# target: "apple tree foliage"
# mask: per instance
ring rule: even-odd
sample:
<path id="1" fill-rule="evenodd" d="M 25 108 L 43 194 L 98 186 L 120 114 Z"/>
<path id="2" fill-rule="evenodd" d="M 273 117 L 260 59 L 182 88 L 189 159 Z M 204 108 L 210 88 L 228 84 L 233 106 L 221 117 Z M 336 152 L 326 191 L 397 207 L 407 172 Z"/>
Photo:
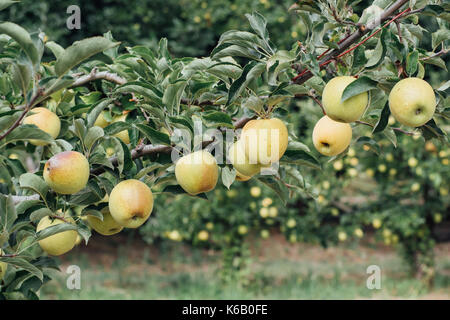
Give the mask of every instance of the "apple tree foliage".
<path id="1" fill-rule="evenodd" d="M 435 152 L 426 153 L 411 142 L 411 135 L 418 133 L 426 140 L 435 139 L 439 149 L 448 143 L 444 128 L 448 119 L 448 81 L 435 89 L 438 103 L 434 118 L 420 128 L 406 128 L 390 123 L 387 99 L 392 86 L 404 77 L 428 78 L 433 67 L 446 68 L 444 60 L 449 38 L 449 5 L 439 2 L 398 0 L 394 1 L 377 1 L 363 12 L 352 12 L 352 1 L 299 1 L 289 9 L 299 16 L 307 36 L 290 47 L 277 48 L 271 41 L 270 26 L 262 15 L 256 12 L 246 15 L 252 31 L 227 30 L 207 58 L 175 58 L 169 53 L 167 40 L 161 39 L 156 50 L 144 45 L 122 47 L 110 33 L 78 41 L 65 48 L 47 38 L 43 32 L 29 32 L 13 22 L 0 22 L 0 249 L 0 261 L 8 264 L 7 272 L 0 284 L 0 298 L 38 298 L 38 289 L 50 279 L 48 269 L 58 268 L 58 260 L 44 255 L 37 241 L 64 231 L 76 229 L 87 245 L 92 232 L 82 216 L 91 215 L 102 217 L 103 199 L 120 180 L 132 178 L 139 179 L 151 187 L 155 195 L 156 209 L 143 229 L 149 240 L 161 235 L 176 240 L 188 239 L 196 243 L 203 228 L 189 221 L 214 221 L 206 229 L 214 232 L 211 244 L 229 243 L 226 259 L 232 266 L 242 250 L 242 239 L 255 227 L 263 231 L 277 224 L 291 241 L 312 239 L 323 244 L 343 239 L 343 232 L 373 220 L 375 214 L 405 245 L 406 254 L 427 250 L 431 246 L 417 238 L 423 221 L 429 219 L 431 210 L 423 203 L 431 203 L 439 212 L 448 207 L 448 198 L 441 199 L 443 184 L 448 176 Z M 200 123 L 203 128 L 238 129 L 255 116 L 268 114 L 281 118 L 288 124 L 290 136 L 288 149 L 282 159 L 276 176 L 256 176 L 248 183 L 263 186 L 263 196 L 270 192 L 279 196 L 261 205 L 253 188 L 255 201 L 246 202 L 243 184 L 235 180 L 236 171 L 228 164 L 221 164 L 221 183 L 230 190 L 224 193 L 219 190 L 190 199 L 176 183 L 170 149 L 179 142 L 175 129 L 191 131 Z M 333 201 L 339 213 L 352 212 L 335 191 L 347 182 L 344 165 L 340 174 L 328 174 L 328 188 L 324 188 L 324 172 L 330 172 L 330 165 L 346 159 L 346 152 L 332 159 L 324 159 L 312 150 L 311 130 L 320 113 L 320 95 L 327 81 L 336 75 L 353 75 L 359 78 L 345 89 L 345 99 L 369 90 L 371 101 L 361 121 L 353 124 L 354 137 L 351 148 L 362 155 L 358 170 L 379 168 L 387 152 L 393 155 L 398 174 L 409 181 L 411 174 L 404 159 L 415 156 L 419 163 L 434 164 L 424 168 L 420 179 L 423 199 L 415 198 L 410 203 L 395 201 L 400 197 L 410 198 L 409 185 L 389 183 L 387 177 L 379 186 L 379 198 L 368 202 L 356 219 L 348 213 L 338 220 L 341 233 L 332 232 L 336 221 L 327 224 L 325 201 Z M 62 196 L 51 191 L 42 178 L 43 165 L 53 155 L 66 150 L 78 150 L 88 158 L 92 174 L 86 188 L 74 195 Z M 20 123 L 23 117 L 35 107 L 45 105 L 59 116 L 63 127 L 56 140 L 35 126 Z M 72 213 L 77 225 L 63 223 L 36 233 L 36 224 L 42 217 L 54 215 L 59 210 Z M 114 122 L 103 129 L 93 124 L 101 112 L 109 120 L 128 111 L 126 122 Z M 430 35 L 419 19 L 420 14 L 430 16 L 440 28 Z M 224 196 L 243 204 L 229 216 Z M 179 221 L 179 233 L 163 224 L 170 214 Z M 114 135 L 124 130 L 128 131 L 131 142 L 127 145 Z M 432 37 L 431 47 L 421 47 L 421 37 Z M 45 147 L 37 147 L 27 142 L 31 139 L 47 142 Z M 0 10 L 8 7 L 14 1 L 0 0 Z M 205 147 L 215 141 L 204 134 Z M 192 204 L 192 216 L 184 214 L 188 204 Z"/>

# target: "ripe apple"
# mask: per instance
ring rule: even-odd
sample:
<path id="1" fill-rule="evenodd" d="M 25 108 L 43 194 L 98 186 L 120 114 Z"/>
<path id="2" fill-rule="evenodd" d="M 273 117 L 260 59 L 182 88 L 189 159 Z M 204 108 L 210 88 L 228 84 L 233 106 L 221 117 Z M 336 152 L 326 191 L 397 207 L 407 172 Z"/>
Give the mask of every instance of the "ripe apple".
<path id="1" fill-rule="evenodd" d="M 366 92 L 359 94 L 348 99 L 343 102 L 341 100 L 344 89 L 351 83 L 357 79 L 350 76 L 340 76 L 332 79 L 326 84 L 322 94 L 322 102 L 327 116 L 336 121 L 348 123 L 353 122 L 360 119 L 364 112 L 368 103 L 368 93 Z"/>
<path id="2" fill-rule="evenodd" d="M 56 192 L 62 194 L 72 194 L 76 193 L 85 187 L 88 181 L 89 175 L 90 174 L 88 161 L 84 155 L 75 151 L 66 151 L 57 154 L 49 159 L 44 166 L 43 176 L 46 183 Z"/>
<path id="3" fill-rule="evenodd" d="M 108 207 L 104 207 L 101 211 L 103 215 L 103 220 L 99 219 L 99 218 L 94 216 L 88 215 L 87 220 L 89 224 L 94 230 L 103 235 L 107 236 L 116 234 L 123 230 L 123 226 L 117 223 L 113 218 Z"/>
<path id="4" fill-rule="evenodd" d="M 323 116 L 316 124 L 313 131 L 313 143 L 316 149 L 322 154 L 328 156 L 333 156 L 339 154 L 345 150 L 349 145 L 351 141 L 352 137 L 352 131 L 351 126 L 347 123 L 338 122 L 331 119 L 327 116 Z"/>
<path id="5" fill-rule="evenodd" d="M 424 80 L 417 78 L 407 78 L 398 82 L 392 89 L 389 95 L 389 104 L 390 110 L 395 119 L 404 125 L 412 127 L 418 127 L 423 125 L 433 118 L 436 106 L 436 98 L 432 87 Z"/>
<path id="6" fill-rule="evenodd" d="M 228 157 L 230 161 L 233 165 L 236 170 L 241 176 L 250 177 L 256 174 L 260 171 L 261 165 L 257 164 L 250 164 L 247 156 L 246 156 L 242 141 L 243 140 L 239 140 L 232 144 L 228 151 Z"/>
<path id="7" fill-rule="evenodd" d="M 8 265 L 4 262 L 0 262 L 0 281 L 1 281 L 6 273 Z M 0 249 L 0 255 L 4 254 L 3 253 L 2 249 Z"/>
<path id="8" fill-rule="evenodd" d="M 154 202 L 152 192 L 146 184 L 138 180 L 130 179 L 121 182 L 114 187 L 109 196 L 109 208 L 111 216 L 118 224 L 127 228 L 137 228 L 143 224 L 149 217 L 152 211 Z"/>
<path id="9" fill-rule="evenodd" d="M 250 120 L 244 127 L 242 131 L 241 138 L 244 150 L 250 164 L 260 164 L 266 166 L 279 161 L 287 149 L 288 141 L 288 131 L 286 126 L 280 119 L 274 118 L 269 119 Z"/>
<path id="10" fill-rule="evenodd" d="M 39 241 L 39 244 L 43 250 L 49 254 L 54 256 L 58 256 L 68 252 L 74 247 L 77 239 L 78 233 L 74 230 L 68 230 L 53 235 L 44 239 Z M 40 220 L 36 231 L 38 232 L 52 226 L 58 225 L 66 222 L 62 220 L 57 218 L 53 218 L 53 221 L 48 215 Z M 63 218 L 69 223 L 75 224 L 75 221 L 70 217 Z"/>
<path id="11" fill-rule="evenodd" d="M 217 183 L 218 177 L 218 166 L 215 158 L 207 151 L 202 150 L 200 151 L 194 152 L 182 157 L 176 162 L 175 173 L 178 184 L 188 193 L 192 195 L 210 191 L 214 189 Z"/>
<path id="12" fill-rule="evenodd" d="M 128 130 L 124 130 L 113 135 L 116 137 L 122 140 L 125 144 L 129 144 L 130 142 L 129 133 L 128 135 Z M 125 122 L 127 115 L 128 114 L 124 114 L 122 115 L 117 117 L 113 119 L 112 123 L 121 122 Z"/>
<path id="13" fill-rule="evenodd" d="M 61 126 L 60 120 L 58 116 L 54 113 L 47 109 L 43 107 L 40 107 L 32 109 L 32 115 L 28 116 L 24 119 L 23 124 L 32 124 L 37 126 L 38 128 L 47 133 L 55 139 L 59 135 Z M 31 139 L 29 142 L 34 145 L 39 146 L 47 145 L 47 142 Z"/>
<path id="14" fill-rule="evenodd" d="M 242 181 L 242 182 L 250 180 L 253 177 L 249 176 L 246 176 L 242 174 L 238 171 L 236 169 L 236 178 L 234 178 L 238 181 Z"/>
<path id="15" fill-rule="evenodd" d="M 94 123 L 94 126 L 98 126 L 102 128 L 104 128 L 110 124 L 107 120 L 104 115 L 106 112 L 107 111 L 102 111 L 104 112 L 101 112 Z"/>

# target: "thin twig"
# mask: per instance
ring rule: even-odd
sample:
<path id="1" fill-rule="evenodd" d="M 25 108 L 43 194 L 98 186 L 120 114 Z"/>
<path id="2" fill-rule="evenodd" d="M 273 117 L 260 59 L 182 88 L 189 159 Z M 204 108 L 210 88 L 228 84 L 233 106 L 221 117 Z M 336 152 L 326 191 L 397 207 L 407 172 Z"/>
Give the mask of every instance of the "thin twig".
<path id="1" fill-rule="evenodd" d="M 376 19 L 372 21 L 365 26 L 360 26 L 357 31 L 356 31 L 349 36 L 341 43 L 337 49 L 334 49 L 322 59 L 319 65 L 321 69 L 336 59 L 352 51 L 372 37 L 388 25 L 406 13 L 410 11 L 409 7 L 393 18 L 369 37 L 364 40 L 363 41 L 347 50 L 352 44 L 358 41 L 362 37 L 376 28 L 393 14 L 405 4 L 409 1 L 407 0 L 398 0 L 381 14 L 380 19 Z M 306 69 L 291 80 L 292 82 L 297 84 L 301 84 L 305 82 L 313 76 L 310 70 Z"/>
<path id="2" fill-rule="evenodd" d="M 42 95 L 43 91 L 39 89 L 25 108 L 25 109 L 20 116 L 7 131 L 0 136 L 0 140 L 4 139 L 7 135 L 9 135 L 12 131 L 18 127 L 26 115 L 34 106 L 39 97 Z"/>

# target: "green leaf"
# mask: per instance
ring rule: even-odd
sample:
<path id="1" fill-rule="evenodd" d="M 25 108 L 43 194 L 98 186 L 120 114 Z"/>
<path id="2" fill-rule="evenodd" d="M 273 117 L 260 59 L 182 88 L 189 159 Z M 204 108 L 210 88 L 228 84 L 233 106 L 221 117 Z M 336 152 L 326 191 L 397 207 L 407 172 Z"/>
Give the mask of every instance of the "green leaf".
<path id="1" fill-rule="evenodd" d="M 43 281 L 43 276 L 44 278 L 42 271 L 40 270 L 32 264 L 24 259 L 19 257 L 0 257 L 0 261 L 6 262 L 6 263 L 11 265 L 19 269 L 23 269 L 23 270 L 27 271 L 37 277 L 42 281 Z"/>
<path id="2" fill-rule="evenodd" d="M 196 197 L 204 199 L 208 199 L 205 193 L 201 193 L 194 196 L 187 193 L 184 190 L 181 186 L 177 185 L 168 185 L 170 186 L 166 186 L 162 192 L 162 193 L 179 194 L 185 194 L 189 195 L 193 197 Z"/>
<path id="3" fill-rule="evenodd" d="M 441 28 L 432 34 L 432 46 L 433 50 L 437 48 L 442 42 L 447 41 L 450 39 L 450 30 L 443 28 Z"/>
<path id="4" fill-rule="evenodd" d="M 229 189 L 231 185 L 234 181 L 236 176 L 236 171 L 234 168 L 230 168 L 227 166 L 222 168 L 222 175 L 221 173 L 222 181 L 223 185 L 228 189 Z"/>
<path id="5" fill-rule="evenodd" d="M 365 76 L 362 76 L 352 82 L 344 89 L 341 100 L 343 102 L 351 98 L 352 97 L 367 91 L 377 88 L 377 82 Z"/>
<path id="6" fill-rule="evenodd" d="M 261 56 L 259 52 L 253 49 L 236 45 L 229 43 L 223 43 L 214 48 L 211 54 L 211 58 L 215 59 L 215 60 L 226 57 L 243 57 L 248 58 L 254 60 L 258 60 Z"/>
<path id="7" fill-rule="evenodd" d="M 0 0 L 0 11 L 5 9 L 11 5 L 15 3 L 17 3 L 20 1 L 4 0 Z"/>
<path id="8" fill-rule="evenodd" d="M 20 46 L 24 51 L 31 61 L 33 65 L 37 65 L 39 63 L 40 57 L 39 53 L 31 38 L 29 33 L 25 29 L 18 25 L 10 22 L 5 22 L 0 24 L 0 34 L 6 34 L 15 40 Z"/>
<path id="9" fill-rule="evenodd" d="M 254 12 L 251 14 L 247 14 L 245 15 L 248 20 L 249 21 L 252 28 L 261 38 L 267 42 L 269 37 L 267 29 L 267 22 L 265 18 L 260 14 L 258 12 Z"/>
<path id="10" fill-rule="evenodd" d="M 397 147 L 397 137 L 395 132 L 392 128 L 388 128 L 383 131 L 384 136 L 395 146 L 393 147 Z"/>
<path id="11" fill-rule="evenodd" d="M 303 150 L 299 149 L 288 149 L 280 160 L 280 162 L 298 165 L 306 165 L 316 169 L 321 169 L 321 166 L 318 160 L 313 156 L 307 152 Z"/>
<path id="12" fill-rule="evenodd" d="M 164 165 L 163 165 L 159 163 L 154 163 L 149 166 L 142 169 L 135 175 L 135 179 L 140 179 L 152 172 L 161 168 L 166 168 L 172 164 Z"/>
<path id="13" fill-rule="evenodd" d="M 264 101 L 258 97 L 256 96 L 251 96 L 246 99 L 243 102 L 241 106 L 244 108 L 246 108 L 255 112 L 255 113 L 259 113 L 263 111 L 264 105 Z"/>
<path id="14" fill-rule="evenodd" d="M 170 138 L 167 134 L 156 130 L 147 125 L 141 124 L 134 124 L 135 127 L 140 131 L 150 140 L 152 144 L 162 144 L 170 146 L 171 145 Z"/>
<path id="15" fill-rule="evenodd" d="M 428 58 L 425 60 L 422 61 L 426 64 L 431 64 L 441 68 L 447 71 L 446 63 L 445 62 L 442 58 L 438 57 L 434 57 L 432 58 Z"/>
<path id="16" fill-rule="evenodd" d="M 20 176 L 19 181 L 20 187 L 26 189 L 32 190 L 40 195 L 43 200 L 46 196 L 48 191 L 48 187 L 44 180 L 40 177 L 35 174 L 31 173 L 25 173 Z"/>
<path id="17" fill-rule="evenodd" d="M 92 127 L 100 114 L 105 108 L 113 102 L 113 99 L 106 98 L 99 101 L 92 106 L 91 107 L 87 114 L 87 125 L 88 127 Z"/>
<path id="18" fill-rule="evenodd" d="M 406 59 L 406 71 L 409 76 L 411 76 L 417 71 L 419 58 L 419 52 L 416 50 L 412 51 L 414 52 L 409 53 Z"/>
<path id="19" fill-rule="evenodd" d="M 0 230 L 6 231 L 7 232 L 10 230 L 17 218 L 17 214 L 11 197 L 10 197 L 0 194 Z M 0 245 L 1 247 L 1 242 Z"/>
<path id="20" fill-rule="evenodd" d="M 388 106 L 387 102 L 382 110 L 380 117 L 372 132 L 375 133 L 377 133 L 383 131 L 386 127 L 388 123 L 389 119 L 390 112 L 389 105 Z"/>
<path id="21" fill-rule="evenodd" d="M 134 93 L 142 96 L 148 99 L 152 102 L 158 106 L 163 107 L 163 100 L 162 102 L 163 95 L 158 89 L 150 84 L 139 81 L 134 82 L 130 82 L 120 86 L 115 89 L 116 92 L 123 93 Z"/>
<path id="22" fill-rule="evenodd" d="M 230 115 L 226 113 L 217 111 L 213 111 L 213 112 L 203 115 L 203 119 L 204 119 L 206 123 L 205 123 L 207 127 L 221 127 L 221 126 L 225 127 L 234 128 L 234 126 L 232 122 L 232 119 Z"/>
<path id="23" fill-rule="evenodd" d="M 53 235 L 63 232 L 73 230 L 77 230 L 77 226 L 71 223 L 67 223 L 63 222 L 65 223 L 58 223 L 60 224 L 50 226 L 36 233 L 36 239 L 34 240 L 39 241 L 45 239 Z"/>
<path id="24" fill-rule="evenodd" d="M 74 42 L 71 46 L 67 48 L 64 52 L 57 60 L 55 64 L 55 71 L 58 76 L 61 76 L 65 74 L 82 62 L 91 57 L 106 50 L 110 49 L 119 45 L 119 43 L 111 41 L 103 37 L 93 37 L 91 38 L 83 39 L 83 40 Z"/>
<path id="25" fill-rule="evenodd" d="M 86 135 L 84 139 L 84 142 L 85 146 L 89 152 L 90 153 L 92 148 L 97 141 L 104 136 L 104 133 L 103 129 L 97 126 L 95 126 L 89 128 Z"/>
<path id="26" fill-rule="evenodd" d="M 385 41 L 387 32 L 384 28 L 376 46 L 374 50 L 371 52 L 370 57 L 367 62 L 365 66 L 367 68 L 373 68 L 379 65 L 383 60 L 385 56 L 386 52 L 386 46 Z"/>
<path id="27" fill-rule="evenodd" d="M 176 114 L 180 114 L 179 109 L 181 98 L 185 89 L 187 85 L 187 81 L 183 80 L 179 80 L 176 82 L 168 85 L 168 86 L 164 92 L 164 94 L 162 100 L 163 103 L 172 115 L 176 110 Z"/>
<path id="28" fill-rule="evenodd" d="M 255 61 L 251 61 L 251 62 L 247 64 L 244 68 L 242 73 L 240 77 L 234 81 L 230 87 L 228 95 L 227 103 L 226 104 L 227 106 L 234 102 L 238 96 L 239 96 L 243 89 L 247 86 L 248 82 L 255 78 L 260 76 L 265 70 L 266 64 L 264 63 L 259 63 Z"/>
<path id="29" fill-rule="evenodd" d="M 257 180 L 261 182 L 273 190 L 279 197 L 282 201 L 285 206 L 287 202 L 286 196 L 288 193 L 287 187 L 280 181 L 271 176 L 259 176 L 261 177 L 257 177 Z"/>
<path id="30" fill-rule="evenodd" d="M 45 47 L 49 49 L 52 52 L 56 59 L 57 59 L 60 57 L 61 57 L 65 50 L 64 48 L 55 42 L 53 41 L 48 41 L 45 45 Z"/>
<path id="31" fill-rule="evenodd" d="M 119 121 L 110 124 L 103 129 L 105 134 L 110 136 L 118 133 L 122 131 L 127 130 L 131 128 L 131 124 L 124 121 Z"/>
<path id="32" fill-rule="evenodd" d="M 53 213 L 50 209 L 46 208 L 40 208 L 40 209 L 33 211 L 30 215 L 30 221 L 37 223 L 38 222 L 43 218 L 47 216 L 52 216 L 53 214 Z"/>
<path id="33" fill-rule="evenodd" d="M 13 63 L 12 65 L 13 69 L 13 76 L 12 78 L 15 83 L 21 90 L 24 95 L 26 95 L 28 91 L 30 82 L 32 78 L 32 67 L 24 61 L 23 62 L 19 61 L 17 63 Z"/>

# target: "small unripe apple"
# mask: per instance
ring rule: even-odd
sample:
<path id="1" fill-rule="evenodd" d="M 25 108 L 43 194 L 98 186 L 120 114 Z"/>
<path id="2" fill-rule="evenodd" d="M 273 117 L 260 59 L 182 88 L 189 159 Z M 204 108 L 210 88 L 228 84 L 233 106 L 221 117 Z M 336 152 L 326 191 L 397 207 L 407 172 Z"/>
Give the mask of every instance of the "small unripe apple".
<path id="1" fill-rule="evenodd" d="M 327 116 L 323 116 L 316 124 L 313 131 L 313 143 L 316 149 L 322 154 L 326 156 L 333 156 L 342 153 L 349 145 L 351 141 L 352 137 L 352 130 L 349 124 L 335 121 L 331 119 Z"/>
<path id="2" fill-rule="evenodd" d="M 0 262 L 0 281 L 1 281 L 6 273 L 8 265 L 4 262 Z M 0 255 L 4 254 L 3 253 L 2 249 L 0 249 Z"/>
<path id="3" fill-rule="evenodd" d="M 109 196 L 109 209 L 112 217 L 118 224 L 127 228 L 137 228 L 143 224 L 149 217 L 152 211 L 154 202 L 152 193 L 149 187 L 144 183 L 138 180 L 130 179 L 121 182 L 114 187 Z"/>
<path id="4" fill-rule="evenodd" d="M 100 126 L 98 127 L 104 128 L 110 124 L 107 120 L 104 115 L 106 111 L 102 111 L 104 112 L 101 112 L 94 123 L 94 126 Z"/>
<path id="5" fill-rule="evenodd" d="M 228 151 L 228 157 L 230 161 L 233 165 L 236 170 L 239 174 L 247 177 L 251 177 L 259 172 L 262 167 L 258 164 L 253 164 L 249 163 L 249 159 L 246 155 L 243 145 L 242 140 L 238 140 L 238 141 L 232 144 Z"/>
<path id="6" fill-rule="evenodd" d="M 250 164 L 260 164 L 265 166 L 278 162 L 285 152 L 288 145 L 288 131 L 286 125 L 279 119 L 274 118 L 270 119 L 250 120 L 244 127 L 242 131 L 241 139 L 245 153 L 248 159 Z"/>
<path id="7" fill-rule="evenodd" d="M 54 113 L 47 109 L 43 107 L 40 107 L 32 109 L 32 115 L 28 116 L 24 119 L 23 124 L 32 124 L 37 126 L 38 128 L 47 133 L 55 139 L 59 135 L 61 126 L 60 120 L 58 116 Z M 34 145 L 39 146 L 47 145 L 49 143 L 42 141 L 32 139 L 29 142 Z"/>
<path id="8" fill-rule="evenodd" d="M 436 98 L 432 87 L 425 81 L 419 78 L 407 78 L 398 82 L 392 89 L 389 95 L 389 104 L 390 110 L 395 119 L 404 125 L 412 127 L 418 127 L 423 125 L 433 118 L 436 107 Z"/>
<path id="9" fill-rule="evenodd" d="M 77 231 L 73 230 L 68 230 L 53 235 L 44 239 L 39 241 L 41 248 L 50 255 L 57 256 L 64 254 L 71 250 L 75 245 L 78 235 Z M 58 225 L 62 223 L 70 223 L 75 224 L 75 221 L 70 217 L 64 217 L 65 221 L 57 218 L 52 219 L 48 215 L 40 220 L 36 230 L 38 232 L 52 226 Z"/>
<path id="10" fill-rule="evenodd" d="M 217 183 L 218 177 L 218 166 L 215 158 L 207 151 L 202 150 L 200 151 L 194 152 L 182 157 L 176 162 L 175 173 L 178 184 L 188 193 L 192 195 L 210 191 L 214 189 Z"/>
<path id="11" fill-rule="evenodd" d="M 110 212 L 108 207 L 104 207 L 101 211 L 103 215 L 103 220 L 95 216 L 88 215 L 87 220 L 90 226 L 96 231 L 100 234 L 107 236 L 116 234 L 123 230 L 123 226 L 117 223 L 113 218 Z"/>
<path id="12" fill-rule="evenodd" d="M 76 193 L 84 188 L 88 181 L 90 172 L 89 169 L 89 165 L 88 161 L 84 155 L 75 151 L 66 151 L 57 154 L 49 159 L 44 166 L 43 176 L 46 183 L 56 192 L 62 194 L 72 194 Z"/>
<path id="13" fill-rule="evenodd" d="M 354 96 L 342 102 L 342 95 L 346 87 L 351 83 L 357 79 L 349 76 L 341 76 L 331 79 L 326 85 L 322 94 L 322 102 L 327 116 L 336 121 L 349 123 L 360 119 L 366 109 L 368 102 L 368 93 L 364 92 Z"/>
<path id="14" fill-rule="evenodd" d="M 125 131 L 121 131 L 113 135 L 123 141 L 125 144 L 129 144 L 130 142 L 129 133 L 128 135 L 128 130 L 123 130 Z M 112 123 L 119 122 L 125 122 L 125 120 L 127 116 L 127 114 L 125 114 L 115 118 L 112 122 Z"/>

